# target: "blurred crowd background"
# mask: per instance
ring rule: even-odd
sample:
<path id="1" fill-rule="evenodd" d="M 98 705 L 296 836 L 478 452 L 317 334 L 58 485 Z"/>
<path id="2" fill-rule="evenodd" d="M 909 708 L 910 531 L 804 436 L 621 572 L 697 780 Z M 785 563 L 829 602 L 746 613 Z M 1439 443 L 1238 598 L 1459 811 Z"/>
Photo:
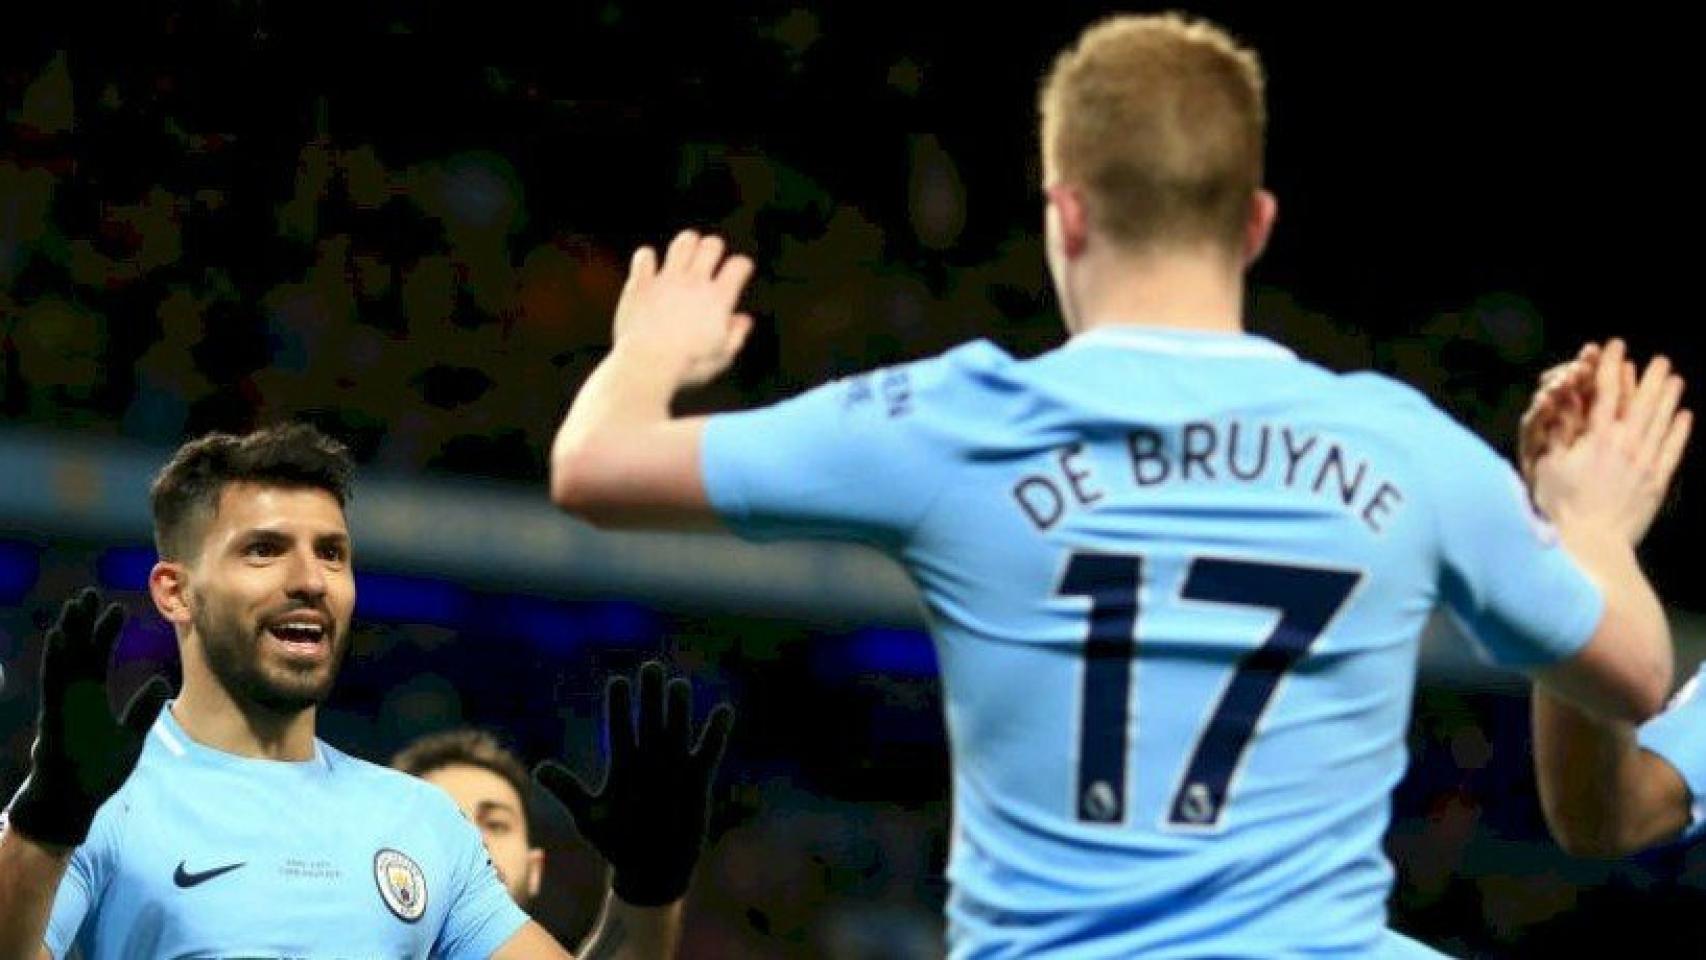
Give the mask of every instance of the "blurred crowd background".
<path id="1" fill-rule="evenodd" d="M 1074 2 L 1030 11 L 912 4 L 719 4 L 668 11 L 608 0 L 554 8 L 467 2 L 302 3 L 170 0 L 6 12 L 0 51 L 0 434 L 34 446 L 167 450 L 191 436 L 294 417 L 313 421 L 351 444 L 367 475 L 405 484 L 428 475 L 543 499 L 544 455 L 561 411 L 608 345 L 608 323 L 631 250 L 687 225 L 721 232 L 760 265 L 748 303 L 761 325 L 732 375 L 684 400 L 691 410 L 731 409 L 985 336 L 1022 355 L 1063 341 L 1042 263 L 1033 89 L 1051 54 L 1104 9 Z M 1221 3 L 1200 7 L 1258 46 L 1270 67 L 1270 182 L 1282 201 L 1279 232 L 1251 287 L 1250 324 L 1334 368 L 1374 367 L 1415 385 L 1504 450 L 1537 373 L 1589 337 L 1628 335 L 1639 355 L 1667 351 L 1688 375 L 1703 368 L 1685 305 L 1695 300 L 1685 245 L 1658 241 L 1700 202 L 1686 193 L 1681 42 L 1653 26 L 1404 4 L 1359 14 Z M 596 768 L 603 678 L 658 653 L 741 714 L 690 911 L 687 956 L 905 958 L 940 954 L 948 767 L 931 651 L 916 628 L 851 620 L 828 624 L 645 596 L 518 593 L 420 570 L 364 570 L 357 640 L 321 735 L 377 761 L 415 735 L 466 722 L 494 729 L 531 761 L 557 755 Z M 1400 868 L 1395 924 L 1455 954 L 1546 956 L 1626 941 L 1699 943 L 1706 862 L 1684 847 L 1613 865 L 1569 860 L 1545 842 L 1532 786 L 1522 685 L 1475 672 L 1424 678 L 1389 846 Z M 119 660 L 127 683 L 173 665 L 173 637 L 145 607 L 146 533 L 120 542 L 0 517 L 0 790 L 14 787 L 27 752 L 39 627 L 61 595 L 95 576 L 137 613 Z M 539 918 L 571 938 L 590 921 L 601 879 L 595 859 L 554 810 L 538 826 L 552 856 Z M 1700 508 L 1679 496 L 1648 551 L 1666 598 L 1688 609 Z"/>

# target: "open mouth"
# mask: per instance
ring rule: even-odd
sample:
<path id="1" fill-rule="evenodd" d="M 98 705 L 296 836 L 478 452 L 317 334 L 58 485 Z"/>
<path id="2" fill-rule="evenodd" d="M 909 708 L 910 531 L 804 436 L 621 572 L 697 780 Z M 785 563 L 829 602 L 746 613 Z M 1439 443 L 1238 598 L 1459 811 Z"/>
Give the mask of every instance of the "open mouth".
<path id="1" fill-rule="evenodd" d="M 318 657 L 324 653 L 329 637 L 326 626 L 321 622 L 309 620 L 286 620 L 269 625 L 265 632 L 285 647 L 288 651 L 301 655 Z"/>

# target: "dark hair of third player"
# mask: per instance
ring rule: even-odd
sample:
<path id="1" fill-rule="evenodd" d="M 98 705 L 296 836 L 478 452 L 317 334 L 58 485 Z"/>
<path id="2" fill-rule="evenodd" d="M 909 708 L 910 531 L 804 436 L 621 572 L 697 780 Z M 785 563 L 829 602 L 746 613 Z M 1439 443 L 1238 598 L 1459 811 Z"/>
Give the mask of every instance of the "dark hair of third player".
<path id="1" fill-rule="evenodd" d="M 396 770 L 418 777 L 424 777 L 436 771 L 453 766 L 466 766 L 484 769 L 504 779 L 515 791 L 520 801 L 523 822 L 527 825 L 529 838 L 534 835 L 530 791 L 530 778 L 521 760 L 488 732 L 472 729 L 456 729 L 423 736 L 411 743 L 393 757 L 391 765 Z"/>

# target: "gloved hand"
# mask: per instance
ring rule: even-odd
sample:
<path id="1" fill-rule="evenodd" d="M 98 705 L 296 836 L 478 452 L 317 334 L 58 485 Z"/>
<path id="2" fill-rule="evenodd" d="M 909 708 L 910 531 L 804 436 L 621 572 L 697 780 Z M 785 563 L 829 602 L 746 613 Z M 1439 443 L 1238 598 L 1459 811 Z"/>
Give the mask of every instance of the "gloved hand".
<path id="1" fill-rule="evenodd" d="M 41 672 L 41 697 L 30 774 L 9 807 L 10 826 L 36 842 L 71 847 L 82 844 L 99 807 L 116 792 L 133 770 L 149 728 L 172 692 L 165 678 L 155 676 L 134 695 L 117 721 L 108 708 L 105 678 L 109 659 L 124 620 L 124 611 L 116 602 L 102 609 L 99 592 L 88 587 L 63 605 L 58 621 L 47 633 Z"/>
<path id="2" fill-rule="evenodd" d="M 606 691 L 607 732 L 610 743 L 610 762 L 603 784 L 595 791 L 562 765 L 547 760 L 534 771 L 535 779 L 570 811 L 579 830 L 613 867 L 613 890 L 623 901 L 636 906 L 661 906 L 675 901 L 685 893 L 708 827 L 710 785 L 725 748 L 734 713 L 727 703 L 715 707 L 695 745 L 691 741 L 691 687 L 685 679 L 671 680 L 665 690 L 663 666 L 656 661 L 643 664 L 639 674 L 639 714 L 637 727 L 633 716 L 630 683 L 623 677 L 611 678 Z"/>

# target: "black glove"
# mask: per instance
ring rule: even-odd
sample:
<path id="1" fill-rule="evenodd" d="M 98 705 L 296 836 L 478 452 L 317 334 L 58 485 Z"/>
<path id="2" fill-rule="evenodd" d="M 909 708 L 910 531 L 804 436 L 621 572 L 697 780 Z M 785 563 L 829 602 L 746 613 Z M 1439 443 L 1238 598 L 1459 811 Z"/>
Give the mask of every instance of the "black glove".
<path id="1" fill-rule="evenodd" d="M 31 754 L 31 772 L 10 806 L 10 826 L 36 842 L 72 847 L 82 844 L 99 807 L 118 790 L 135 766 L 145 735 L 172 691 L 165 678 L 154 677 L 128 702 L 121 721 L 115 721 L 108 706 L 105 678 L 109 658 L 124 621 L 124 611 L 117 603 L 100 610 L 101 596 L 90 587 L 63 605 L 57 624 L 47 632 L 41 672 L 41 694 L 36 737 Z"/>
<path id="2" fill-rule="evenodd" d="M 536 767 L 534 778 L 569 810 L 579 830 L 612 866 L 614 891 L 623 901 L 636 906 L 662 906 L 684 896 L 708 826 L 710 784 L 725 747 L 734 713 L 726 702 L 714 708 L 695 747 L 691 741 L 691 687 L 685 679 L 671 680 L 665 695 L 664 668 L 656 661 L 643 664 L 639 676 L 639 713 L 637 730 L 632 710 L 630 682 L 624 677 L 611 678 L 606 691 L 607 731 L 610 743 L 610 763 L 603 783 L 595 792 L 562 765 L 548 761 Z"/>

